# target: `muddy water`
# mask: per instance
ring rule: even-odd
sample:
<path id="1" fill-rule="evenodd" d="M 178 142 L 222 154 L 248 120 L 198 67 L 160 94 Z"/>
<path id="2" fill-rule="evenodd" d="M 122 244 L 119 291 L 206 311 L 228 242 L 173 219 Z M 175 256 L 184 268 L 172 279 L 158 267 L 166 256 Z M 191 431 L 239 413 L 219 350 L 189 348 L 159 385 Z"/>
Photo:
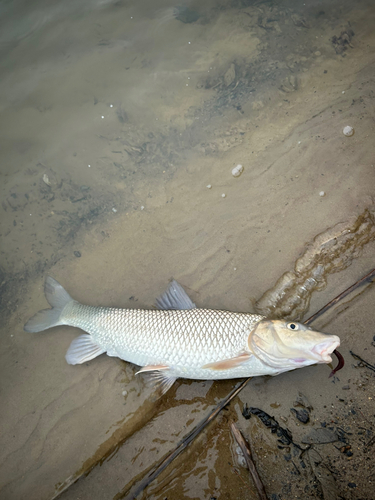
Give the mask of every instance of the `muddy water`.
<path id="1" fill-rule="evenodd" d="M 123 498 L 238 382 L 178 381 L 165 397 L 158 401 L 131 364 L 102 356 L 82 366 L 67 366 L 63 355 L 78 331 L 63 327 L 37 335 L 26 335 L 21 328 L 34 312 L 46 306 L 42 286 L 47 273 L 59 280 L 76 299 L 89 304 L 122 307 L 151 307 L 172 276 L 183 284 L 197 307 L 207 307 L 303 317 L 315 311 L 374 267 L 374 10 L 373 2 L 269 2 L 223 1 L 175 3 L 168 1 L 111 2 L 97 0 L 59 3 L 15 2 L 1 6 L 1 215 L 1 389 L 2 393 L 0 497 L 7 498 Z M 228 428 L 233 419 L 251 441 L 255 460 L 269 496 L 276 498 L 373 498 L 374 372 L 359 365 L 349 353 L 350 349 L 374 365 L 374 290 L 371 286 L 319 321 L 319 327 L 340 336 L 346 365 L 334 380 L 327 378 L 331 368 L 320 365 L 270 378 L 253 379 L 216 421 L 140 495 L 144 498 L 254 498 L 256 493 Z M 245 402 L 275 416 L 302 448 L 304 435 L 327 424 L 345 441 L 313 445 L 322 462 L 291 445 L 284 445 L 255 416 L 246 421 L 241 413 Z M 289 412 L 301 390 L 311 403 L 310 423 L 303 425 Z M 245 168 L 238 178 L 230 173 L 239 163 Z M 342 130 L 349 124 L 355 133 L 347 138 Z M 352 455 L 340 451 L 345 443 Z"/>

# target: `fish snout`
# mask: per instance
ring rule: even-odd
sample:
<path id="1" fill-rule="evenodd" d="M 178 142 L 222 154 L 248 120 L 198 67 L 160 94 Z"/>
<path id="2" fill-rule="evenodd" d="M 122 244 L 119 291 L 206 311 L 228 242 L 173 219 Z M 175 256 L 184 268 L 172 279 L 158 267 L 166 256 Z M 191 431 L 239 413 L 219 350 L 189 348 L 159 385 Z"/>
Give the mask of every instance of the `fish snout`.
<path id="1" fill-rule="evenodd" d="M 331 337 L 318 344 L 313 347 L 312 351 L 320 357 L 320 363 L 328 363 L 332 362 L 332 358 L 330 356 L 337 347 L 340 346 L 340 341 L 339 337 L 335 336 L 329 336 Z"/>

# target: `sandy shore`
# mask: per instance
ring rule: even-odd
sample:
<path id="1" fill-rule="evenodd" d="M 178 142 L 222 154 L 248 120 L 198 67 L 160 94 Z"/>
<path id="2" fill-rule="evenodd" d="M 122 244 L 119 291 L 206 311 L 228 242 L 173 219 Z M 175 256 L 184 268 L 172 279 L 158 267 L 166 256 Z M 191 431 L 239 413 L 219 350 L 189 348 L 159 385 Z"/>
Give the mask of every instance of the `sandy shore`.
<path id="1" fill-rule="evenodd" d="M 286 271 L 293 271 L 297 260 L 309 246 L 319 253 L 313 239 L 342 223 L 340 235 L 362 214 L 368 213 L 365 235 L 339 247 L 342 266 L 328 251 L 324 259 L 326 287 L 313 295 L 305 319 L 375 266 L 374 30 L 375 10 L 371 2 L 333 2 L 323 9 L 321 4 L 229 2 L 190 3 L 187 11 L 167 2 L 66 4 L 63 10 L 42 3 L 24 7 L 18 22 L 10 8 L 4 13 L 8 28 L 3 33 L 1 77 L 1 269 L 1 441 L 0 498 L 54 499 L 89 499 L 120 498 L 225 396 L 238 381 L 210 382 L 181 380 L 159 401 L 132 365 L 104 355 L 82 366 L 68 366 L 63 356 L 78 330 L 62 326 L 39 334 L 25 334 L 23 324 L 37 311 L 47 307 L 43 292 L 44 277 L 50 273 L 80 302 L 96 305 L 149 308 L 174 276 L 199 307 L 253 312 L 257 301 Z M 341 337 L 346 366 L 334 379 L 328 379 L 330 366 L 320 365 L 274 377 L 253 379 L 217 421 L 144 494 L 143 498 L 255 498 L 254 486 L 240 460 L 228 424 L 234 419 L 252 444 L 255 461 L 270 498 L 319 498 L 372 499 L 374 479 L 374 372 L 358 364 L 350 350 L 374 365 L 374 286 L 370 287 L 321 319 L 313 326 Z M 314 445 L 302 455 L 296 446 L 283 444 L 255 417 L 245 421 L 242 412 L 244 404 L 264 410 L 292 433 L 293 441 L 305 449 L 304 438 L 317 429 L 329 429 L 337 439 Z M 290 411 L 300 391 L 312 406 L 309 423 L 301 424 Z M 236 179 L 230 171 L 240 163 L 245 169 Z M 347 125 L 355 128 L 352 137 L 342 134 Z"/>

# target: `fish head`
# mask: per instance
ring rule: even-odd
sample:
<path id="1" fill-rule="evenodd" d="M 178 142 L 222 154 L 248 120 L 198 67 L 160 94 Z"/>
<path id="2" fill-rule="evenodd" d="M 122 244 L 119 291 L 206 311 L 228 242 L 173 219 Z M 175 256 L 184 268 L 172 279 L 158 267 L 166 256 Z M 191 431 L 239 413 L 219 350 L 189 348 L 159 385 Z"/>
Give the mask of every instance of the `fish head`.
<path id="1" fill-rule="evenodd" d="M 280 320 L 269 320 L 265 319 L 258 322 L 250 333 L 248 339 L 248 347 L 262 362 L 274 368 L 279 373 L 301 367 L 319 363 L 328 363 L 332 362 L 331 354 L 340 344 L 339 336 L 327 334 L 313 330 L 307 326 L 300 323 Z"/>

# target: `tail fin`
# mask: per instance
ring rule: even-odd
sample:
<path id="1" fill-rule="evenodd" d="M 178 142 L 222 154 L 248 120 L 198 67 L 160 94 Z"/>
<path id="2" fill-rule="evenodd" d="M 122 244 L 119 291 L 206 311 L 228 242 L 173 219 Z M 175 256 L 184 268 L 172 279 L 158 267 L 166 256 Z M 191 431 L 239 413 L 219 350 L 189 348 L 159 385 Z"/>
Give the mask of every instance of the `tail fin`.
<path id="1" fill-rule="evenodd" d="M 52 307 L 52 309 L 41 310 L 25 324 L 24 329 L 27 332 L 40 332 L 55 326 L 65 324 L 61 319 L 61 315 L 65 306 L 73 300 L 63 287 L 54 279 L 48 276 L 46 279 L 44 288 L 46 299 Z"/>

